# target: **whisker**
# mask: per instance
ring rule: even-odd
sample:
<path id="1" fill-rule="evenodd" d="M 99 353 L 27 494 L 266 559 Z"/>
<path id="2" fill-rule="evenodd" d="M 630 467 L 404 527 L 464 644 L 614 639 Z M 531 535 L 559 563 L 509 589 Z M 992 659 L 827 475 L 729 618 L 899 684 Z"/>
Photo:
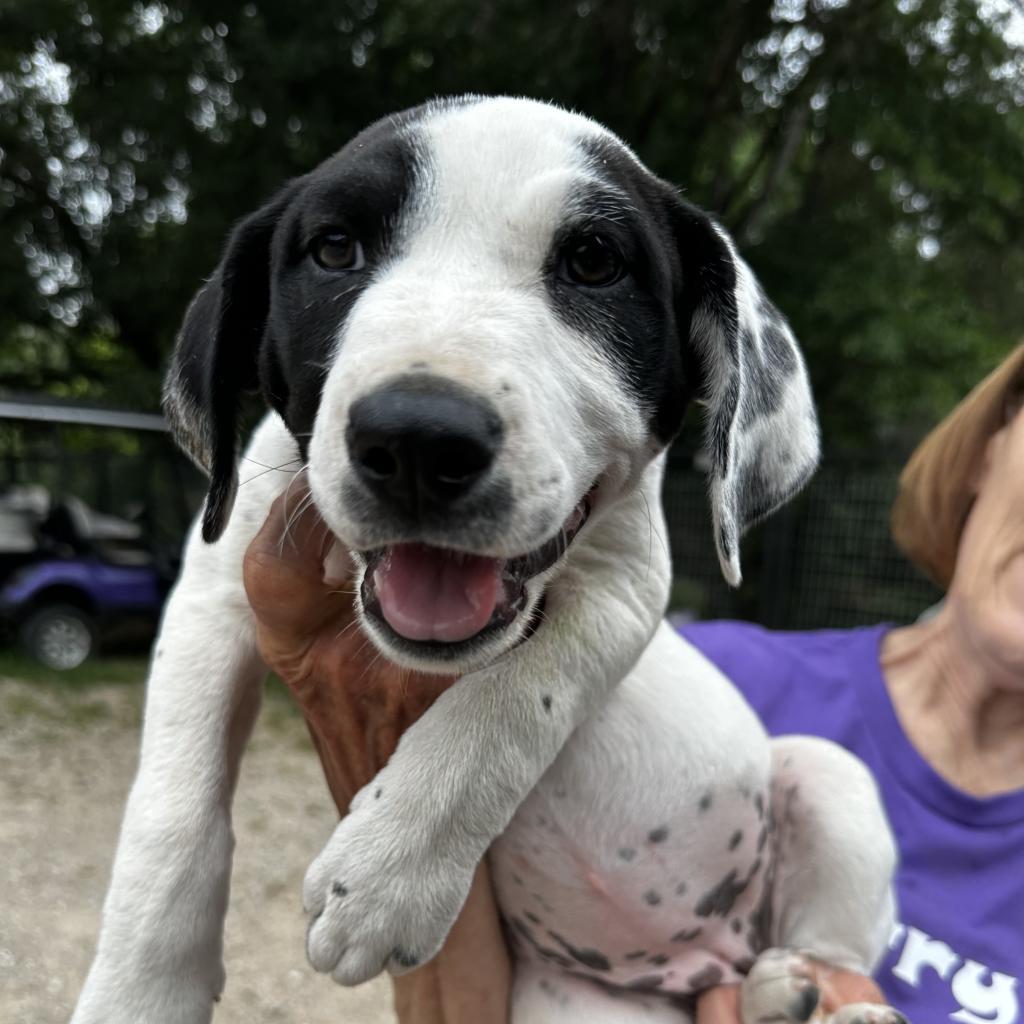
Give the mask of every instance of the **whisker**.
<path id="1" fill-rule="evenodd" d="M 248 483 L 265 475 L 270 472 L 286 470 L 289 466 L 294 465 L 299 459 L 294 459 L 279 466 L 267 466 L 260 471 L 255 473 L 251 476 L 240 482 L 239 487 L 243 486 Z M 256 462 L 256 460 L 249 459 L 248 461 Z M 257 462 L 256 465 L 263 465 Z"/>
<path id="2" fill-rule="evenodd" d="M 375 655 L 364 667 L 362 672 L 356 681 L 357 684 L 361 683 L 382 657 L 381 653 L 378 650 Z M 368 636 L 360 648 L 358 654 L 361 655 L 366 646 L 371 642 Z M 363 692 L 368 692 L 368 689 Z"/>
<path id="3" fill-rule="evenodd" d="M 299 505 L 298 510 L 286 519 L 285 526 L 279 544 L 279 555 L 283 555 L 284 545 L 285 540 L 289 537 L 289 533 L 292 526 L 302 514 L 312 503 L 312 492 L 311 490 Z M 288 502 L 291 488 L 298 477 L 306 467 L 304 463 L 292 476 L 284 492 L 284 504 L 286 516 Z M 298 546 L 293 542 L 294 550 L 298 551 Z"/>
<path id="4" fill-rule="evenodd" d="M 652 564 L 653 548 L 653 538 L 654 530 L 652 517 L 649 503 L 642 489 L 639 493 L 644 502 L 649 526 L 648 562 L 645 580 L 649 577 Z"/>
<path id="5" fill-rule="evenodd" d="M 247 455 L 243 455 L 240 460 L 250 462 L 267 469 L 280 469 L 286 466 L 292 465 L 300 459 L 297 455 L 279 466 L 270 466 L 262 462 Z"/>
<path id="6" fill-rule="evenodd" d="M 337 540 L 330 527 L 325 521 L 324 524 L 324 536 L 321 541 L 319 555 L 322 570 L 327 558 Z"/>
<path id="7" fill-rule="evenodd" d="M 353 618 L 353 620 L 344 627 L 336 634 L 335 639 L 336 641 L 341 639 L 349 632 L 360 624 L 358 618 Z"/>
<path id="8" fill-rule="evenodd" d="M 292 527 L 312 505 L 313 499 L 311 494 L 307 494 L 300 502 L 296 510 L 289 518 L 286 523 L 282 536 L 280 549 L 283 554 L 283 546 L 285 538 L 291 540 L 294 550 L 298 552 L 298 547 L 293 538 L 290 537 L 290 531 Z"/>

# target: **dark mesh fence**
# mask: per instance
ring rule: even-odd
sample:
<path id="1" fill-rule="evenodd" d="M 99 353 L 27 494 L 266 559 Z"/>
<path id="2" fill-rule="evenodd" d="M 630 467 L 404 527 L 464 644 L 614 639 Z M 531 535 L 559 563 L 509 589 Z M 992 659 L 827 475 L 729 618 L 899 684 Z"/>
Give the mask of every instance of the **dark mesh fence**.
<path id="1" fill-rule="evenodd" d="M 13 486 L 42 485 L 54 499 L 73 495 L 98 512 L 115 515 L 138 523 L 152 542 L 179 547 L 189 522 L 203 495 L 202 480 L 164 435 L 76 426 L 57 429 L 0 421 L 0 495 Z"/>
<path id="2" fill-rule="evenodd" d="M 714 549 L 704 474 L 688 462 L 676 461 L 669 467 L 663 493 L 673 559 L 675 579 L 671 605 L 678 614 L 702 618 L 742 618 L 775 628 L 798 629 L 845 627 L 883 621 L 910 622 L 942 595 L 899 554 L 889 535 L 889 513 L 900 468 L 831 462 L 817 474 L 800 497 L 754 529 L 744 539 L 742 554 L 744 581 L 739 590 L 730 589 L 721 577 Z"/>

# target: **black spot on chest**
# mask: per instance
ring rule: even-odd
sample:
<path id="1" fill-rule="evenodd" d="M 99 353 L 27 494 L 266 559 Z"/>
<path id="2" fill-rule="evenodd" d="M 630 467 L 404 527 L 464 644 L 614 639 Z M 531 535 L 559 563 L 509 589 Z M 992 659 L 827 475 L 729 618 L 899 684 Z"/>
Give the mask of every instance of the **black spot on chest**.
<path id="1" fill-rule="evenodd" d="M 548 930 L 549 937 L 564 949 L 573 960 L 593 970 L 605 972 L 611 970 L 611 964 L 607 956 L 597 950 L 589 948 L 581 949 L 573 946 L 557 933 Z"/>
<path id="2" fill-rule="evenodd" d="M 664 982 L 664 977 L 660 974 L 649 974 L 637 978 L 627 984 L 625 988 L 635 991 L 654 991 L 660 988 Z"/>
<path id="3" fill-rule="evenodd" d="M 720 882 L 701 897 L 695 908 L 695 912 L 699 917 L 726 916 L 731 910 L 736 900 L 745 890 L 750 882 L 747 878 L 739 879 L 737 870 L 733 868 Z"/>

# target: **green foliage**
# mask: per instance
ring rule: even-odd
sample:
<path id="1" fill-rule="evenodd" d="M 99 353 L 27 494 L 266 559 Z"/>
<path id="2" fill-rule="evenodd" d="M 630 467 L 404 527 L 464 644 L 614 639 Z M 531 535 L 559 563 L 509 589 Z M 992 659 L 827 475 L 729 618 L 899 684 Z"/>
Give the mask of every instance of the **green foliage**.
<path id="1" fill-rule="evenodd" d="M 902 443 L 971 384 L 1024 329 L 1024 52 L 1001 4 L 961 0 L 724 0 L 716 5 L 689 0 L 582 0 L 574 4 L 448 0 L 277 0 L 126 3 L 121 0 L 9 0 L 0 17 L 0 377 L 13 387 L 51 387 L 153 406 L 159 374 L 187 299 L 214 263 L 227 227 L 288 177 L 308 169 L 376 117 L 440 94 L 471 92 L 529 94 L 585 111 L 622 134 L 655 169 L 722 216 L 804 341 L 833 449 Z"/>

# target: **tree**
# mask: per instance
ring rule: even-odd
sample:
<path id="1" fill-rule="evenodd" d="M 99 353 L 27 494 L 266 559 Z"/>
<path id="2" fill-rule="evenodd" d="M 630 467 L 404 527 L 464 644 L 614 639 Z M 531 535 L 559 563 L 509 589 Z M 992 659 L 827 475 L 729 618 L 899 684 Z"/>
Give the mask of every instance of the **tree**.
<path id="1" fill-rule="evenodd" d="M 468 91 L 530 94 L 583 110 L 625 136 L 651 166 L 723 217 L 795 327 L 807 351 L 831 447 L 862 447 L 902 435 L 942 410 L 1023 330 L 1024 54 L 1006 10 L 974 0 L 724 0 L 715 6 L 690 0 L 581 0 L 572 6 L 528 0 L 396 0 L 185 2 L 127 4 L 113 0 L 36 0 L 5 9 L 0 20 L 0 336 L 7 351 L 0 368 L 10 384 L 61 387 L 154 404 L 159 373 L 187 299 L 213 265 L 227 227 L 288 177 L 309 168 L 378 116 L 436 95 Z"/>

